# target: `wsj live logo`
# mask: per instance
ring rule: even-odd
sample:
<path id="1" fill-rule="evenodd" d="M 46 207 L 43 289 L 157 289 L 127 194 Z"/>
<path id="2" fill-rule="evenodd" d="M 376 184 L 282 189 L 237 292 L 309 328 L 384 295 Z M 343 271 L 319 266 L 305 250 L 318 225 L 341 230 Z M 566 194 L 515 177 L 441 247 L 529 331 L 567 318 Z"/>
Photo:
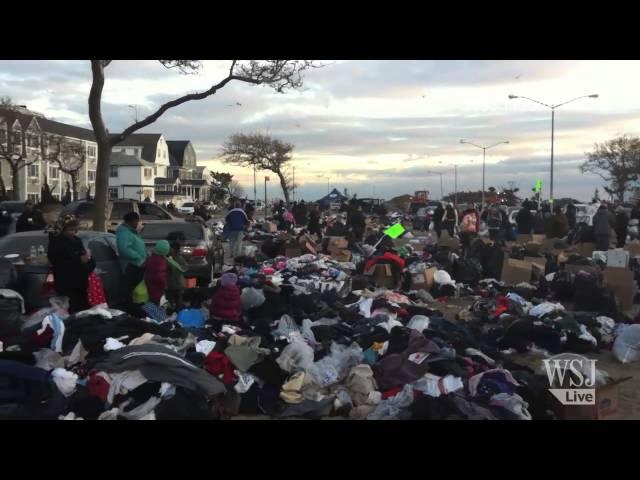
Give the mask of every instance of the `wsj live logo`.
<path id="1" fill-rule="evenodd" d="M 566 353 L 554 356 L 548 359 L 543 360 L 550 387 L 549 391 L 564 405 L 595 405 L 596 401 L 595 387 L 596 385 L 596 360 L 589 359 L 577 354 Z M 562 388 L 553 388 L 557 386 Z"/>

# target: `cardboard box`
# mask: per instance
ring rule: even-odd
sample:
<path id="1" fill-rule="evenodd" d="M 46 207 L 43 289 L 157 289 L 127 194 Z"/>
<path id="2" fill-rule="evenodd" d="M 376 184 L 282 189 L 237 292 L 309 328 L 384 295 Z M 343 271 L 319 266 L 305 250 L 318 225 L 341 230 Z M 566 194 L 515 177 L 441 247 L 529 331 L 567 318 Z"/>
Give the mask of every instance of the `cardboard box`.
<path id="1" fill-rule="evenodd" d="M 604 271 L 604 277 L 606 281 L 607 287 L 616 297 L 620 304 L 620 308 L 624 311 L 628 311 L 632 309 L 633 303 L 637 288 L 634 278 L 633 272 L 629 269 L 616 267 L 607 267 Z"/>
<path id="2" fill-rule="evenodd" d="M 347 262 L 351 261 L 352 256 L 352 252 L 351 251 L 347 249 L 342 249 L 344 250 L 336 250 L 332 252 L 331 253 L 331 257 L 335 260 L 341 262 Z"/>
<path id="3" fill-rule="evenodd" d="M 608 251 L 607 256 L 607 267 L 628 268 L 629 264 L 630 255 L 628 251 L 621 249 L 614 249 Z"/>
<path id="4" fill-rule="evenodd" d="M 303 251 L 300 245 L 294 242 L 291 242 L 285 245 L 285 256 L 288 258 L 293 258 L 298 257 L 303 255 Z"/>
<path id="5" fill-rule="evenodd" d="M 555 411 L 558 417 L 563 420 L 618 420 L 620 416 L 619 400 L 620 394 L 620 385 L 633 377 L 625 377 L 620 379 L 611 381 L 610 383 L 596 387 L 596 400 L 595 405 L 562 405 L 557 399 Z"/>
<path id="6" fill-rule="evenodd" d="M 533 236 L 530 234 L 518 234 L 516 237 L 516 243 L 520 245 L 524 245 L 529 242 L 533 241 Z"/>
<path id="7" fill-rule="evenodd" d="M 576 253 L 584 257 L 586 257 L 591 258 L 592 254 L 595 249 L 595 243 L 578 243 L 576 246 Z"/>
<path id="8" fill-rule="evenodd" d="M 390 265 L 386 264 L 377 264 L 365 272 L 366 275 L 372 276 L 372 280 L 377 286 L 392 289 L 397 286 L 394 281 L 393 276 Z"/>
<path id="9" fill-rule="evenodd" d="M 629 252 L 631 257 L 633 257 L 640 256 L 640 242 L 636 241 L 632 241 L 634 242 L 627 243 L 623 249 Z"/>
<path id="10" fill-rule="evenodd" d="M 329 241 L 327 247 L 328 251 L 337 250 L 342 250 L 348 248 L 348 241 L 346 238 L 342 237 L 329 237 Z"/>
<path id="11" fill-rule="evenodd" d="M 516 285 L 523 282 L 530 282 L 531 280 L 533 264 L 527 261 L 508 258 L 504 260 L 501 279 L 507 285 Z"/>
<path id="12" fill-rule="evenodd" d="M 536 255 L 540 253 L 542 249 L 542 244 L 539 242 L 534 242 L 532 241 L 525 244 L 525 251 L 531 255 Z"/>
<path id="13" fill-rule="evenodd" d="M 538 266 L 544 270 L 546 267 L 546 258 L 544 257 L 537 257 L 525 256 L 524 261 L 525 261 Z"/>
<path id="14" fill-rule="evenodd" d="M 411 275 L 411 288 L 414 290 L 419 290 L 421 289 L 429 291 L 433 285 L 433 277 L 438 268 L 433 267 Z"/>
<path id="15" fill-rule="evenodd" d="M 264 224 L 264 230 L 268 233 L 275 233 L 278 231 L 277 224 L 273 222 L 268 222 Z"/>

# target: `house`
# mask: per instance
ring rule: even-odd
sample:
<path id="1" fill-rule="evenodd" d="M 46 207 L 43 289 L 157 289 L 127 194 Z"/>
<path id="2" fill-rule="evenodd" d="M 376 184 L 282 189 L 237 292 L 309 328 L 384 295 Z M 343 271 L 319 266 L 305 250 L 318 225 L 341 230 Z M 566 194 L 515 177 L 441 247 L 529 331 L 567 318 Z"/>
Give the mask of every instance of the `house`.
<path id="1" fill-rule="evenodd" d="M 141 201 L 147 199 L 155 202 L 155 182 L 154 169 L 158 168 L 152 163 L 144 160 L 138 156 L 131 155 L 119 152 L 112 152 L 111 157 L 108 192 L 108 199 L 115 200 L 119 198 L 136 199 Z"/>
<path id="2" fill-rule="evenodd" d="M 167 141 L 167 145 L 169 150 L 170 172 L 169 178 L 180 179 L 180 193 L 192 201 L 203 200 L 209 200 L 209 192 L 211 183 L 209 171 L 204 167 L 198 167 L 196 153 L 191 141 L 185 140 L 179 141 Z"/>
<path id="3" fill-rule="evenodd" d="M 95 190 L 95 182 L 97 155 L 97 146 L 92 130 L 66 124 L 45 118 L 44 115 L 32 111 L 23 106 L 13 106 L 9 107 L 0 107 L 0 152 L 11 151 L 21 154 L 29 165 L 18 170 L 18 198 L 22 200 L 29 199 L 36 202 L 40 200 L 41 189 L 46 177 L 54 197 L 60 199 L 66 190 L 66 184 L 70 180 L 70 176 L 60 170 L 58 164 L 50 160 L 51 148 L 59 139 L 74 143 L 85 156 L 85 162 L 78 171 L 78 193 L 82 196 L 88 189 Z M 4 159 L 0 159 L 0 175 L 8 193 L 12 194 L 12 174 L 9 163 Z"/>

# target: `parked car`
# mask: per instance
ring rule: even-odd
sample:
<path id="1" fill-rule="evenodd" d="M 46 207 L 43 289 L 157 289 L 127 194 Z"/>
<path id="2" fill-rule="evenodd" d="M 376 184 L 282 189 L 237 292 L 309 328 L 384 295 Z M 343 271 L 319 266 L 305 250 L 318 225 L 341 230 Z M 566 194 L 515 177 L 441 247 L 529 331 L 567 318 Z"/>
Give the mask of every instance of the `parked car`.
<path id="1" fill-rule="evenodd" d="M 79 231 L 78 236 L 89 250 L 96 261 L 96 272 L 102 280 L 108 304 L 113 307 L 121 304 L 119 296 L 119 287 L 122 275 L 118 261 L 115 235 L 110 233 L 90 231 Z M 15 289 L 24 297 L 26 309 L 30 311 L 49 306 L 49 296 L 42 295 L 42 287 L 45 281 L 49 268 L 47 264 L 27 264 L 19 261 L 16 265 L 18 280 Z M 17 253 L 23 260 L 30 256 L 31 247 L 43 246 L 46 252 L 48 246 L 48 233 L 41 231 L 31 231 L 12 234 L 0 239 L 0 257 Z"/>
<path id="2" fill-rule="evenodd" d="M 122 199 L 111 201 L 111 215 L 107 222 L 107 230 L 114 231 L 122 222 L 125 214 L 132 211 L 137 212 L 140 216 L 143 223 L 159 221 L 181 221 L 180 219 L 171 215 L 168 211 L 157 205 L 151 202 L 141 202 L 136 200 Z M 81 230 L 89 230 L 93 227 L 94 201 L 90 200 L 80 200 L 82 201 L 73 202 L 68 205 L 62 210 L 61 215 L 72 214 L 78 218 Z"/>
<path id="3" fill-rule="evenodd" d="M 17 219 L 24 211 L 25 205 L 25 201 L 4 201 L 0 203 L 0 211 L 5 211 L 13 217 Z"/>
<path id="4" fill-rule="evenodd" d="M 193 214 L 195 209 L 195 203 L 193 202 L 187 202 L 182 204 L 182 206 L 178 207 L 178 211 L 181 213 L 186 214 Z"/>
<path id="5" fill-rule="evenodd" d="M 144 224 L 141 235 L 149 252 L 158 240 L 167 240 L 170 234 L 182 234 L 184 239 L 181 251 L 181 259 L 186 271 L 184 275 L 186 278 L 195 277 L 200 285 L 209 285 L 216 262 L 216 237 L 210 228 L 204 222 L 193 220 L 195 221 L 161 221 Z"/>

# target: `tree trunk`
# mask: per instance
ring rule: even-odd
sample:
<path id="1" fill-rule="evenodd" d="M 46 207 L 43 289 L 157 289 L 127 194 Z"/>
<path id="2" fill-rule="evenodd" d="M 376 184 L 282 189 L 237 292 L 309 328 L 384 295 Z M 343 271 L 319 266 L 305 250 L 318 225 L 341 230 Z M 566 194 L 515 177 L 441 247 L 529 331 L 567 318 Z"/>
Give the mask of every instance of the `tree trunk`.
<path id="1" fill-rule="evenodd" d="M 110 165 L 111 143 L 101 112 L 101 98 L 104 85 L 104 68 L 101 60 L 91 60 L 92 72 L 92 84 L 88 101 L 89 105 L 89 116 L 96 138 L 98 156 L 97 161 L 95 190 L 94 195 L 95 207 L 93 223 L 93 229 L 97 231 L 106 231 L 107 195 L 108 184 Z"/>
<path id="2" fill-rule="evenodd" d="M 289 195 L 289 191 L 287 183 L 283 173 L 280 171 L 278 172 L 274 172 L 278 175 L 285 199 L 285 203 L 288 207 L 289 206 L 290 200 Z"/>
<path id="3" fill-rule="evenodd" d="M 74 202 L 78 200 L 78 173 L 77 171 L 74 173 L 70 173 L 72 192 L 72 201 L 75 201 Z"/>
<path id="4" fill-rule="evenodd" d="M 19 172 L 19 168 L 16 166 L 11 165 L 12 179 L 12 198 L 17 201 L 20 200 L 19 195 L 20 194 L 19 187 L 19 180 L 18 176 Z"/>

